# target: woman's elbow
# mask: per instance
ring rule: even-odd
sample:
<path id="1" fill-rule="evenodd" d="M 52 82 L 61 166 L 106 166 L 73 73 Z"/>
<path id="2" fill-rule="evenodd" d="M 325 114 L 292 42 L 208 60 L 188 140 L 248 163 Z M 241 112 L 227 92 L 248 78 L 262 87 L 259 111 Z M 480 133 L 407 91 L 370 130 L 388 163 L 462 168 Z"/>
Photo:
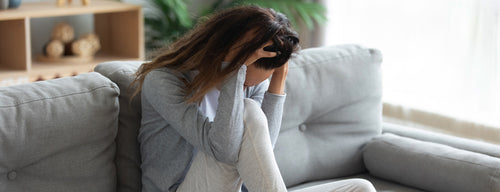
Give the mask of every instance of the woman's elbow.
<path id="1" fill-rule="evenodd" d="M 235 146 L 234 145 L 230 146 L 224 146 L 220 148 L 216 149 L 212 149 L 214 158 L 218 161 L 231 165 L 236 165 L 239 159 L 239 153 L 240 149 L 239 146 Z"/>

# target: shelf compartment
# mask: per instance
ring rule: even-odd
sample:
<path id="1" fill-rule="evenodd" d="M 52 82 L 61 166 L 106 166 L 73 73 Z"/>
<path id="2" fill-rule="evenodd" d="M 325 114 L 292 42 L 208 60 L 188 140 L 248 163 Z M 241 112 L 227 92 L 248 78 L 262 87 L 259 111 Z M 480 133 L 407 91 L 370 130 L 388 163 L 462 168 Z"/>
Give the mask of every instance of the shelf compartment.
<path id="1" fill-rule="evenodd" d="M 23 82 L 27 81 L 32 82 L 40 79 L 44 80 L 75 75 L 92 71 L 97 64 L 108 61 L 119 60 L 144 60 L 144 38 L 142 8 L 140 6 L 113 1 L 94 1 L 88 6 L 83 6 L 78 2 L 61 7 L 57 7 L 54 2 L 32 2 L 24 3 L 19 8 L 0 11 L 0 86 L 5 86 L 11 82 Z M 64 59 L 59 62 L 44 63 L 36 60 L 36 56 L 32 56 L 30 24 L 32 18 L 42 18 L 80 15 L 91 14 L 94 16 L 94 33 L 99 36 L 101 43 L 101 48 L 92 61 L 73 62 L 68 62 Z"/>
<path id="2" fill-rule="evenodd" d="M 0 59 L 0 67 L 2 68 L 18 70 L 30 70 L 31 60 L 31 44 L 29 32 L 30 28 L 29 19 L 16 19 L 12 20 L 0 21 Z"/>
<path id="3" fill-rule="evenodd" d="M 114 13 L 110 13 L 94 14 L 94 31 L 101 41 L 101 52 L 108 55 L 113 55 L 127 57 L 144 58 L 144 36 L 142 28 L 143 24 L 142 17 L 138 17 L 143 14 L 140 9 L 136 10 Z"/>

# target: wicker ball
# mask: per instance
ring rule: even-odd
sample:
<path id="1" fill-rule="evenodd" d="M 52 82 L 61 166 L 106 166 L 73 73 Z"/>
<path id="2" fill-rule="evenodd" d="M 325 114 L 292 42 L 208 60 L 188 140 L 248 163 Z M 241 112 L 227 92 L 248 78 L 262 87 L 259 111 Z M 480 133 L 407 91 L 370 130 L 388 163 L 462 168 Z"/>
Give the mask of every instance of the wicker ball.
<path id="1" fill-rule="evenodd" d="M 88 41 L 84 39 L 80 39 L 75 41 L 71 44 L 71 49 L 73 54 L 77 56 L 93 56 L 92 47 L 91 43 Z"/>
<path id="2" fill-rule="evenodd" d="M 53 28 L 52 35 L 52 40 L 59 40 L 65 43 L 71 42 L 74 38 L 74 28 L 69 25 L 65 23 L 59 23 Z"/>
<path id="3" fill-rule="evenodd" d="M 50 57 L 57 58 L 61 57 L 64 53 L 64 44 L 59 40 L 51 40 L 46 46 L 44 51 L 47 56 Z"/>
<path id="4" fill-rule="evenodd" d="M 86 40 L 91 46 L 91 54 L 94 55 L 101 47 L 100 41 L 97 35 L 96 35 L 92 33 L 88 33 L 81 36 L 80 39 Z"/>

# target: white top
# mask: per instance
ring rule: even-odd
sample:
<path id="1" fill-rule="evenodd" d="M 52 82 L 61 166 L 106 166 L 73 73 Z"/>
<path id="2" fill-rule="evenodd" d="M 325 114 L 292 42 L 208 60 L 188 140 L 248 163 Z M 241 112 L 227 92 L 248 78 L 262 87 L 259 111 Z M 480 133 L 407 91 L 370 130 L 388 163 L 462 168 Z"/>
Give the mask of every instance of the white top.
<path id="1" fill-rule="evenodd" d="M 207 92 L 202 101 L 200 104 L 200 109 L 203 114 L 208 117 L 210 121 L 214 121 L 218 104 L 218 100 L 220 93 L 220 92 L 217 88 L 213 88 L 213 89 L 208 92 Z"/>

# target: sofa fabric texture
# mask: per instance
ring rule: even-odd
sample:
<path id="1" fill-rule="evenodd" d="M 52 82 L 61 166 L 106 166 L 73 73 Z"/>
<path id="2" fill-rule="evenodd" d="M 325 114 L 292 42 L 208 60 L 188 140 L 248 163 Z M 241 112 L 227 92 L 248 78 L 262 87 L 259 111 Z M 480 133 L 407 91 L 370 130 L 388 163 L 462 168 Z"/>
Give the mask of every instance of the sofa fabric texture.
<path id="1" fill-rule="evenodd" d="M 119 91 L 118 87 L 108 79 L 97 73 L 90 73 L 77 76 L 15 86 L 0 89 L 0 192 L 23 192 L 27 191 L 48 192 L 58 191 L 89 192 L 116 191 L 116 175 L 114 162 L 115 150 L 114 138 L 117 132 L 118 112 L 119 106 L 117 98 Z"/>

